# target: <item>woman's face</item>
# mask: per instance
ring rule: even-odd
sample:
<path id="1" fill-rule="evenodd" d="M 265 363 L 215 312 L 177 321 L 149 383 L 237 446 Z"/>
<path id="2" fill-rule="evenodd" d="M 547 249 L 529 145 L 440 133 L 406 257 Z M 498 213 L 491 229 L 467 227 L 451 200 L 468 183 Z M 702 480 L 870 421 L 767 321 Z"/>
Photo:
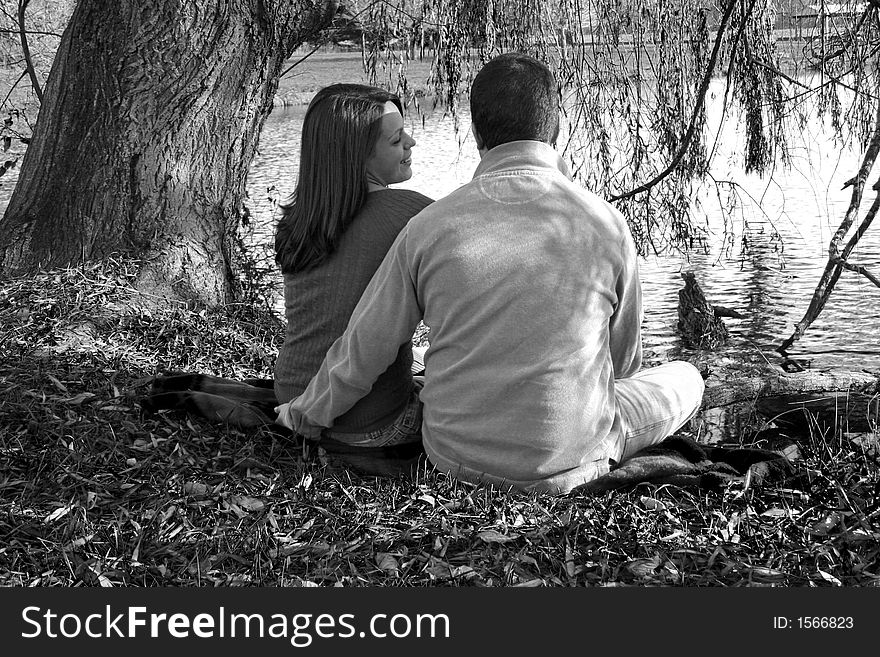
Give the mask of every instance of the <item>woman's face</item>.
<path id="1" fill-rule="evenodd" d="M 383 185 L 388 185 L 405 181 L 412 177 L 411 162 L 411 149 L 416 143 L 412 137 L 405 132 L 403 118 L 394 103 L 389 101 L 385 104 L 384 113 L 380 120 L 380 134 L 371 154 L 366 163 L 366 169 L 369 177 L 373 182 Z"/>

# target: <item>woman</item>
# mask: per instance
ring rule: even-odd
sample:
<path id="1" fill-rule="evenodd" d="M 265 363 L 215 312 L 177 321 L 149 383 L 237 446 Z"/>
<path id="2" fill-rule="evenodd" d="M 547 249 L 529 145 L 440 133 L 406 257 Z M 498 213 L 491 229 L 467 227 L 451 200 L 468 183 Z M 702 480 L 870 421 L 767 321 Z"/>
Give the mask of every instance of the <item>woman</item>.
<path id="1" fill-rule="evenodd" d="M 414 191 L 389 189 L 389 185 L 411 179 L 411 149 L 416 143 L 404 129 L 400 98 L 379 88 L 354 84 L 334 84 L 319 91 L 308 106 L 303 124 L 299 176 L 294 194 L 278 208 L 280 217 L 276 237 L 276 259 L 283 272 L 287 330 L 276 364 L 274 382 L 260 380 L 236 381 L 198 374 L 175 374 L 154 379 L 151 392 L 141 404 L 147 409 L 176 408 L 251 429 L 273 423 L 273 408 L 299 395 L 319 368 L 329 347 L 342 334 L 365 287 L 403 226 L 432 200 Z M 373 474 L 393 474 L 409 468 L 409 460 L 421 454 L 421 407 L 411 371 L 413 360 L 411 344 L 402 344 L 396 359 L 361 400 L 325 431 L 320 444 L 331 452 L 343 453 L 342 462 Z"/>
<path id="2" fill-rule="evenodd" d="M 357 302 L 392 243 L 408 220 L 432 201 L 415 191 L 389 189 L 389 185 L 411 179 L 411 150 L 415 142 L 405 129 L 399 97 L 378 88 L 352 84 L 336 84 L 320 90 L 308 106 L 303 125 L 299 177 L 294 194 L 280 206 L 280 219 L 275 242 L 276 259 L 284 275 L 286 334 L 275 368 L 274 390 L 279 403 L 284 403 L 301 394 L 319 368 L 329 347 L 343 332 Z M 401 345 L 396 359 L 361 400 L 322 434 L 322 444 L 330 449 L 385 447 L 407 443 L 420 443 L 421 410 L 411 371 L 413 360 L 411 343 Z"/>

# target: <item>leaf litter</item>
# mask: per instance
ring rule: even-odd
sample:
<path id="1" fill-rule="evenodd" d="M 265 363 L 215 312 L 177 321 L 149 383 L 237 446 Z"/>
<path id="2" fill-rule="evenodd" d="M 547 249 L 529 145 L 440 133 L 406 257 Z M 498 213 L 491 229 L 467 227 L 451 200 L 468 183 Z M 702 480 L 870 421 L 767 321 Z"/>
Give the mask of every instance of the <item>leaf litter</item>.
<path id="1" fill-rule="evenodd" d="M 284 327 L 271 313 L 243 304 L 217 311 L 148 303 L 134 288 L 137 262 L 110 258 L 104 262 L 3 281 L 0 285 L 0 494 L 0 585 L 7 586 L 723 586 L 876 586 L 880 580 L 877 435 L 802 436 L 799 448 L 810 476 L 798 486 L 697 491 L 645 483 L 629 491 L 553 497 L 472 486 L 426 468 L 413 480 L 366 477 L 341 469 L 267 428 L 248 432 L 212 424 L 174 412 L 144 415 L 136 401 L 153 375 L 167 371 L 196 371 L 233 378 L 270 377 Z"/>

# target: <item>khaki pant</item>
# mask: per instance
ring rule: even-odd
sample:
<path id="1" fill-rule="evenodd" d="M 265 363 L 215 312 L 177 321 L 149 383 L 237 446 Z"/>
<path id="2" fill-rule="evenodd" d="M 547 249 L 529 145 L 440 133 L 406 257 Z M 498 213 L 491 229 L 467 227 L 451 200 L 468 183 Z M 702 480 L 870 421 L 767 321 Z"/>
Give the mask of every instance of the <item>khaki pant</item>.
<path id="1" fill-rule="evenodd" d="M 699 371 L 692 365 L 683 361 L 673 361 L 656 367 L 643 370 L 628 378 L 615 380 L 616 403 L 622 429 L 618 452 L 610 457 L 617 462 L 625 460 L 641 449 L 660 442 L 677 430 L 695 415 L 700 407 L 705 386 Z"/>

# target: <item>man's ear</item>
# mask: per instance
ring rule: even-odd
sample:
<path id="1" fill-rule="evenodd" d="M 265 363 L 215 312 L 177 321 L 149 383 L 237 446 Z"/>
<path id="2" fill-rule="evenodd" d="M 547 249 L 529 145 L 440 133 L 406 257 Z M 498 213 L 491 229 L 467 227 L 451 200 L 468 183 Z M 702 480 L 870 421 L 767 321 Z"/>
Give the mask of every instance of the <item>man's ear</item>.
<path id="1" fill-rule="evenodd" d="M 473 135 L 478 151 L 484 150 L 484 142 L 477 130 L 473 122 L 471 124 L 471 131 Z"/>

